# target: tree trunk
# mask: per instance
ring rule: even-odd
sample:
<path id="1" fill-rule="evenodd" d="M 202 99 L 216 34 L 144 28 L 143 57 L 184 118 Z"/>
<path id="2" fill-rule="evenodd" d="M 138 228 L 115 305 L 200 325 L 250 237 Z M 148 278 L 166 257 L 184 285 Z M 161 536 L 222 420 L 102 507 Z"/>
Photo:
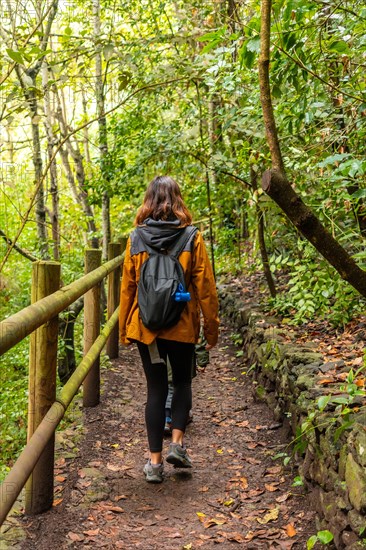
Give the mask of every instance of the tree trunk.
<path id="1" fill-rule="evenodd" d="M 354 260 L 324 227 L 312 211 L 303 203 L 302 199 L 298 196 L 284 176 L 277 171 L 272 170 L 268 170 L 264 172 L 262 180 L 262 188 L 278 205 L 285 213 L 294 225 L 337 271 L 343 279 L 353 286 L 362 296 L 366 297 L 366 272 L 359 268 Z"/>
<path id="2" fill-rule="evenodd" d="M 95 50 L 95 90 L 97 109 L 99 133 L 99 148 L 100 166 L 102 178 L 105 182 L 104 189 L 102 193 L 102 226 L 103 234 L 102 257 L 106 261 L 108 254 L 108 244 L 111 240 L 110 211 L 110 200 L 108 188 L 109 177 L 106 172 L 105 167 L 105 161 L 108 153 L 107 134 L 107 124 L 105 112 L 104 89 L 102 67 L 102 62 L 101 47 L 98 43 L 101 32 L 100 7 L 100 0 L 93 0 L 94 32 Z"/>
<path id="3" fill-rule="evenodd" d="M 83 127 L 83 134 L 84 154 L 87 165 L 91 165 L 91 160 L 89 144 L 89 133 L 88 126 Z M 81 91 L 82 93 L 82 98 L 83 112 L 85 120 L 86 121 L 88 120 L 87 101 L 85 91 L 83 87 Z"/>
<path id="4" fill-rule="evenodd" d="M 283 173 L 285 172 L 278 136 L 273 110 L 271 96 L 269 74 L 270 52 L 270 35 L 271 13 L 271 0 L 262 0 L 261 19 L 260 44 L 261 44 L 258 68 L 259 76 L 260 96 L 267 139 L 271 155 L 273 169 L 277 170 Z"/>
<path id="5" fill-rule="evenodd" d="M 75 323 L 79 314 L 82 310 L 84 305 L 84 299 L 82 296 L 68 308 L 59 318 L 59 334 L 63 344 L 61 347 L 61 351 L 59 355 L 58 366 L 58 373 L 61 383 L 65 384 L 73 373 L 76 367 L 74 340 L 74 333 Z"/>
<path id="6" fill-rule="evenodd" d="M 39 125 L 38 104 L 35 91 L 36 83 L 34 77 L 32 87 L 28 88 L 26 85 L 23 89 L 29 108 L 31 121 L 32 141 L 32 156 L 35 176 L 34 180 L 35 186 L 42 179 L 43 173 L 43 168 L 41 148 L 41 143 Z M 40 257 L 45 260 L 49 258 L 48 239 L 46 221 L 46 212 L 44 186 L 42 183 L 38 189 L 35 202 L 35 209 L 37 229 L 37 235 L 39 243 Z"/>
<path id="7" fill-rule="evenodd" d="M 257 228 L 258 230 L 258 239 L 264 274 L 266 279 L 271 296 L 273 299 L 276 295 L 276 289 L 271 270 L 265 241 L 264 221 L 263 216 L 263 212 L 259 204 L 257 195 L 256 200 Z M 254 169 L 252 165 L 250 167 L 250 176 L 253 192 L 256 192 L 258 188 L 257 183 L 257 174 Z"/>
<path id="8" fill-rule="evenodd" d="M 53 257 L 55 261 L 58 261 L 60 256 L 60 239 L 59 216 L 59 197 L 58 190 L 57 167 L 55 158 L 50 165 L 50 192 L 52 204 L 52 210 L 48 213 L 51 221 L 53 246 Z M 48 76 L 49 68 L 47 62 L 42 63 L 42 80 L 44 92 L 44 105 L 45 117 L 44 122 L 47 138 L 47 150 L 48 160 L 52 159 L 54 146 L 57 144 L 57 138 L 54 136 L 52 128 L 52 120 L 50 98 L 50 91 L 48 85 Z"/>
<path id="9" fill-rule="evenodd" d="M 75 147 L 71 144 L 71 138 L 65 142 L 66 150 L 63 148 L 60 149 L 60 154 L 69 184 L 75 200 L 81 207 L 86 219 L 88 230 L 88 234 L 93 236 L 90 239 L 86 238 L 86 243 L 89 241 L 91 248 L 99 248 L 99 242 L 95 235 L 97 230 L 95 222 L 94 213 L 92 208 L 88 201 L 87 191 L 85 188 L 85 174 L 82 155 L 81 155 L 77 141 L 75 141 Z M 68 131 L 65 113 L 62 107 L 62 102 L 59 93 L 57 93 L 57 105 L 56 117 L 59 123 L 61 136 L 65 137 Z M 74 162 L 78 186 L 76 186 L 75 179 L 68 157 L 69 153 Z"/>

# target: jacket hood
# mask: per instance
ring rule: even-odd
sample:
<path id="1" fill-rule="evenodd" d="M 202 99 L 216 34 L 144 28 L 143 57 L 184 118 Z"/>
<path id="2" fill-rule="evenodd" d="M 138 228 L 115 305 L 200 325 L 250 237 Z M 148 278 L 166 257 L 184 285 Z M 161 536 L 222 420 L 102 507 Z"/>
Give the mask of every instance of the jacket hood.
<path id="1" fill-rule="evenodd" d="M 184 228 L 180 226 L 180 219 L 175 219 L 170 221 L 156 220 L 147 217 L 143 225 L 138 226 L 140 232 L 142 232 L 143 240 L 151 247 L 159 249 L 169 249 L 174 243 Z"/>

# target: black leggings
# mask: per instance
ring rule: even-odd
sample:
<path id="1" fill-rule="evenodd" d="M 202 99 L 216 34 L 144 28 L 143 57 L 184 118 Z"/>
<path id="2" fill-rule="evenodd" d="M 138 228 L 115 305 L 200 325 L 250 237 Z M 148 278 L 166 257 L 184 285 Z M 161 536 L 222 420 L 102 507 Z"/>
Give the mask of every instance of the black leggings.
<path id="1" fill-rule="evenodd" d="M 161 339 L 156 340 L 160 357 L 166 362 L 168 356 L 171 365 L 174 390 L 172 401 L 172 428 L 185 431 L 188 415 L 192 405 L 192 393 L 191 388 L 192 370 L 194 359 L 194 344 L 180 342 Z M 145 411 L 145 419 L 150 452 L 162 452 L 162 447 L 165 419 L 165 406 L 168 390 L 168 377 L 166 363 L 152 363 L 148 345 L 137 342 L 147 382 L 147 401 Z"/>

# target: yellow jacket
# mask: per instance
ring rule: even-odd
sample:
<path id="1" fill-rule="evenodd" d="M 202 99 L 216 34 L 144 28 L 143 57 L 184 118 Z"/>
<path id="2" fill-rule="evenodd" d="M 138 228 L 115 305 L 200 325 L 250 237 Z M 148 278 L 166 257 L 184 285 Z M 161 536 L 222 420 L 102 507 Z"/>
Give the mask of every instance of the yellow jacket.
<path id="1" fill-rule="evenodd" d="M 191 278 L 188 289 L 191 294 L 191 300 L 187 304 L 178 323 L 172 327 L 155 332 L 148 329 L 144 326 L 140 318 L 137 300 L 137 288 L 141 267 L 149 255 L 145 251 L 131 256 L 131 242 L 130 237 L 127 243 L 121 285 L 119 323 L 120 342 L 127 345 L 132 341 L 136 340 L 148 345 L 152 343 L 156 337 L 171 340 L 189 343 L 197 343 L 200 330 L 200 309 L 203 317 L 203 331 L 208 344 L 213 345 L 217 344 L 219 323 L 218 312 L 218 301 L 215 283 L 211 266 L 201 233 L 197 231 L 194 241 L 192 252 L 184 251 L 180 254 L 179 259 L 185 273 L 191 273 Z"/>

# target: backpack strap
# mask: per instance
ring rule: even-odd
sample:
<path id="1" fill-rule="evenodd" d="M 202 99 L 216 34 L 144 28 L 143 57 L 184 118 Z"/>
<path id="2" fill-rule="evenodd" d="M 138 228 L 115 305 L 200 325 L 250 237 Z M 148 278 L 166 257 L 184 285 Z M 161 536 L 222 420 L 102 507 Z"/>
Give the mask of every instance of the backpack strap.
<path id="1" fill-rule="evenodd" d="M 193 237 L 197 231 L 197 227 L 190 225 L 192 226 L 186 226 L 182 231 L 182 232 L 169 250 L 168 253 L 176 258 L 178 258 L 181 253 L 185 248 L 188 243 Z"/>

